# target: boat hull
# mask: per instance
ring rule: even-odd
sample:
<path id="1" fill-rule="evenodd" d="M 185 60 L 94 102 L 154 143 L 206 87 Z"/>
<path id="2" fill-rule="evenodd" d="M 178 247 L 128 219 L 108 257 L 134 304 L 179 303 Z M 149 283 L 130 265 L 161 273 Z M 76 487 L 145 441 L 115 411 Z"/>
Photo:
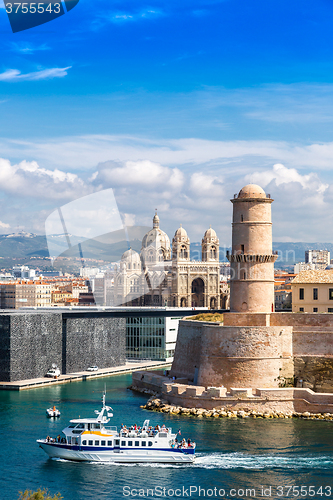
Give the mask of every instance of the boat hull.
<path id="1" fill-rule="evenodd" d="M 74 461 L 102 462 L 125 463 L 193 463 L 195 456 L 194 449 L 192 454 L 173 449 L 167 450 L 137 450 L 133 449 L 129 450 L 106 449 L 93 451 L 94 450 L 85 450 L 80 447 L 73 447 L 71 448 L 66 445 L 55 443 L 49 443 L 38 439 L 39 446 L 48 454 L 50 458 L 57 458 Z"/>

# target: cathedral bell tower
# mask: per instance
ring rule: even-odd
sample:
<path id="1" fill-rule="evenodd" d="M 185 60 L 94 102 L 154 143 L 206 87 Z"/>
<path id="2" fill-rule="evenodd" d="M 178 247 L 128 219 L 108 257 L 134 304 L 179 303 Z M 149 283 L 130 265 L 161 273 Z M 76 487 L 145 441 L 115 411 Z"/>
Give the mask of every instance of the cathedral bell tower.
<path id="1" fill-rule="evenodd" d="M 206 262 L 215 261 L 219 262 L 219 239 L 218 239 L 215 231 L 210 227 L 205 233 L 202 242 L 202 261 Z"/>
<path id="2" fill-rule="evenodd" d="M 233 206 L 232 241 L 232 253 L 226 255 L 231 264 L 231 280 L 230 311 L 235 312 L 258 312 L 269 313 L 274 311 L 274 263 L 278 256 L 272 252 L 272 236 L 271 205 L 273 201 L 260 186 L 249 184 L 243 188 L 231 201 Z"/>

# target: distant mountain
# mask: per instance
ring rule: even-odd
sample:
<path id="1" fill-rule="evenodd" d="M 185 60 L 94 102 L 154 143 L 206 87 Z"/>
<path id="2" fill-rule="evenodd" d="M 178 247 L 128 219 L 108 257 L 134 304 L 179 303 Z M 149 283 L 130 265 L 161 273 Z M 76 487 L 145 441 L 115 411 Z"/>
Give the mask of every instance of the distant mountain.
<path id="1" fill-rule="evenodd" d="M 51 235 L 52 241 L 58 249 L 59 254 L 64 257 L 70 258 L 74 257 L 88 259 L 104 261 L 105 263 L 118 261 L 123 253 L 130 247 L 140 253 L 142 235 L 146 228 L 138 228 L 130 231 L 128 235 L 130 241 L 127 241 L 126 237 L 122 231 L 103 235 L 101 237 L 88 240 L 70 235 L 69 234 L 72 247 L 68 248 L 66 236 L 62 235 Z M 32 233 L 20 232 L 16 234 L 0 235 L 0 259 L 18 261 L 30 260 L 34 257 L 38 258 L 49 257 L 46 236 Z M 323 250 L 329 250 L 333 256 L 333 243 L 323 243 L 317 242 L 313 243 L 295 242 L 273 242 L 273 250 L 279 252 L 279 258 L 276 264 L 277 267 L 290 266 L 297 262 L 304 261 L 305 257 L 305 251 L 310 249 Z M 201 242 L 193 242 L 190 246 L 190 254 L 192 260 L 201 260 Z M 220 247 L 220 261 L 226 261 L 226 251 L 232 249 L 229 247 Z M 82 255 L 78 244 L 81 241 L 81 247 Z"/>
<path id="2" fill-rule="evenodd" d="M 0 257 L 5 258 L 25 258 L 33 256 L 42 257 L 48 257 L 48 252 L 46 239 L 45 235 L 37 235 L 30 233 L 25 234 L 19 233 L 18 234 L 0 235 Z"/>

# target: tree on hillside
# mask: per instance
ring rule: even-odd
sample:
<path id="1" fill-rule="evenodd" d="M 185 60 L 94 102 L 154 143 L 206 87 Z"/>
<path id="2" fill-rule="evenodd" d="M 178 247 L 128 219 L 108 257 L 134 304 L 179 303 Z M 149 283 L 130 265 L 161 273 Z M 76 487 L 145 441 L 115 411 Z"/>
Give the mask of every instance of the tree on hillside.
<path id="1" fill-rule="evenodd" d="M 60 500 L 63 498 L 60 493 L 57 494 L 53 496 L 47 491 L 49 490 L 43 489 L 43 490 L 39 488 L 36 492 L 32 492 L 31 490 L 27 490 L 23 492 L 20 492 L 20 495 L 19 500 Z"/>

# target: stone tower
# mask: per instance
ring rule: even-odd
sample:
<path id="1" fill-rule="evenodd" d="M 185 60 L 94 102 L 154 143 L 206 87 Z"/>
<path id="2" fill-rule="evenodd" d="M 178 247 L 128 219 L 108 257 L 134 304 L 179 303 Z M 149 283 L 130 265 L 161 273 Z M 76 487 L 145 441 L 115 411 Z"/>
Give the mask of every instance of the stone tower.
<path id="1" fill-rule="evenodd" d="M 231 201 L 233 205 L 232 244 L 232 253 L 227 256 L 231 264 L 231 285 L 230 308 L 232 312 L 256 312 L 269 313 L 274 311 L 274 263 L 278 256 L 272 253 L 272 236 L 271 205 L 273 201 L 260 186 L 249 184 L 242 188 L 240 192 Z"/>

